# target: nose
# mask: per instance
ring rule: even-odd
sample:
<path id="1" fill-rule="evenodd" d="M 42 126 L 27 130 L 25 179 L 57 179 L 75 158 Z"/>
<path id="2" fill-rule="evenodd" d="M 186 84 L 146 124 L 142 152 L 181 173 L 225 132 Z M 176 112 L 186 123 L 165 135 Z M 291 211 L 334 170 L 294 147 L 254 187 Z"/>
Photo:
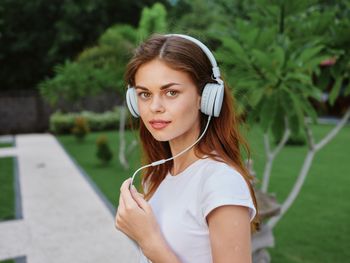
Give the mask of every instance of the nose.
<path id="1" fill-rule="evenodd" d="M 152 98 L 150 105 L 150 110 L 154 113 L 159 113 L 164 112 L 165 109 L 163 103 L 162 98 L 158 95 L 154 95 Z"/>

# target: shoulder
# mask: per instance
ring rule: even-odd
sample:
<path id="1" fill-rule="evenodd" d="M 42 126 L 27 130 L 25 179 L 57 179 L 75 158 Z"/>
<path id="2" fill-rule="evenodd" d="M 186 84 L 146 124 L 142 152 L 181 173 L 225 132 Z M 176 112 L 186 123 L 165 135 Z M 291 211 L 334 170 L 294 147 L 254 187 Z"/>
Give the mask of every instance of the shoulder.
<path id="1" fill-rule="evenodd" d="M 219 161 L 211 159 L 207 159 L 204 163 L 204 173 L 202 179 L 202 187 L 205 191 L 205 188 L 217 188 L 222 190 L 227 189 L 231 192 L 234 190 L 237 195 L 242 198 L 250 198 L 249 188 L 247 183 L 241 173 L 237 171 L 234 167 L 230 166 L 224 162 Z"/>
<path id="2" fill-rule="evenodd" d="M 202 180 L 200 194 L 200 199 L 202 203 L 202 212 L 205 217 L 214 209 L 220 206 L 227 205 L 237 205 L 249 207 L 250 211 L 251 219 L 255 216 L 256 211 L 252 199 L 248 183 L 246 181 L 241 173 L 240 173 L 234 168 L 223 162 L 210 159 L 206 159 L 203 163 L 204 168 L 202 176 Z"/>

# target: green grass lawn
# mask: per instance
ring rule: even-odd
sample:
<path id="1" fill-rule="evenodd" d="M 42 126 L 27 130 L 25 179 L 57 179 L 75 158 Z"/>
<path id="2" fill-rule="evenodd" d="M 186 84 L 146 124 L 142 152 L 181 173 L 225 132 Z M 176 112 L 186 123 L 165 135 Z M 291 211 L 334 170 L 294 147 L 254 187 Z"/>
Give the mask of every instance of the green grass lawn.
<path id="1" fill-rule="evenodd" d="M 11 143 L 0 143 L 0 148 L 13 147 L 13 144 Z"/>
<path id="2" fill-rule="evenodd" d="M 276 247 L 269 250 L 272 258 L 272 263 L 321 263 L 346 262 L 350 257 L 350 251 L 347 244 L 350 244 L 350 206 L 348 202 L 348 188 L 350 184 L 350 164 L 349 160 L 350 152 L 350 127 L 345 127 L 336 137 L 333 141 L 316 154 L 311 168 L 300 194 L 290 209 L 274 229 Z M 86 142 L 82 143 L 77 142 L 72 136 L 58 136 L 59 139 L 68 151 L 92 178 L 113 204 L 117 203 L 120 185 L 122 181 L 131 176 L 135 169 L 139 167 L 139 154 L 136 150 L 128 157 L 131 167 L 128 171 L 123 170 L 115 157 L 112 164 L 106 167 L 100 165 L 95 156 L 95 140 L 99 133 L 93 133 L 88 136 Z M 284 148 L 276 159 L 272 172 L 269 192 L 276 193 L 278 201 L 282 202 L 286 197 L 291 189 L 300 169 L 307 150 L 306 146 L 289 146 Z M 262 133 L 257 129 L 253 129 L 248 136 L 254 161 L 254 166 L 260 180 L 264 162 L 264 155 Z M 312 128 L 317 141 L 333 127 L 331 126 L 319 125 Z M 118 146 L 118 139 L 117 132 L 105 132 L 109 139 L 115 152 Z M 132 138 L 133 134 L 128 132 L 128 140 Z"/>
<path id="3" fill-rule="evenodd" d="M 14 157 L 6 157 L 4 158 L 0 158 L 0 220 L 10 220 L 15 218 L 15 203 L 14 182 L 14 173 L 13 169 L 14 163 Z"/>

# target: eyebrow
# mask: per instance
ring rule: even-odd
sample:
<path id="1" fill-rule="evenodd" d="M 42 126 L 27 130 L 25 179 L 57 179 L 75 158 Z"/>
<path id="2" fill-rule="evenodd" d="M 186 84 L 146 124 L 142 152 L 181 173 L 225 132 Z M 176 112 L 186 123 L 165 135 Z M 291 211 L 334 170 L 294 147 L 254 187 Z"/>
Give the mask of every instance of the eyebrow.
<path id="1" fill-rule="evenodd" d="M 167 89 L 168 88 L 174 85 L 180 85 L 182 84 L 172 82 L 161 86 L 160 89 L 161 90 Z M 148 88 L 138 85 L 137 86 L 136 84 L 135 89 L 148 90 Z"/>

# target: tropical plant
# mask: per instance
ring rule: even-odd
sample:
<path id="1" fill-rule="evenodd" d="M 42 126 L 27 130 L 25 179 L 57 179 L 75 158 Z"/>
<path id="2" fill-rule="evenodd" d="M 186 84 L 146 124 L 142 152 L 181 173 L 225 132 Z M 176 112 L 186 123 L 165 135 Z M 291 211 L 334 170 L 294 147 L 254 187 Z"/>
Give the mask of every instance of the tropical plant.
<path id="1" fill-rule="evenodd" d="M 348 76 L 348 66 L 343 58 L 347 51 L 334 44 L 340 41 L 329 41 L 336 36 L 331 32 L 348 31 L 344 25 L 348 23 L 346 18 L 339 22 L 338 14 L 341 9 L 341 5 L 335 5 L 331 8 L 327 8 L 316 1 L 275 1 L 259 0 L 245 12 L 246 18 L 237 18 L 234 23 L 233 29 L 228 36 L 217 36 L 222 44 L 215 54 L 222 64 L 228 81 L 233 84 L 233 90 L 238 101 L 237 111 L 242 114 L 246 114 L 249 123 L 253 125 L 258 124 L 264 132 L 264 140 L 267 159 L 264 171 L 262 186 L 262 191 L 267 192 L 273 162 L 280 151 L 284 146 L 291 134 L 295 135 L 302 134 L 306 137 L 309 149 L 299 175 L 289 195 L 282 205 L 281 214 L 271 219 L 268 224 L 271 228 L 275 226 L 292 204 L 300 191 L 308 172 L 315 154 L 319 150 L 332 139 L 350 116 L 350 109 L 345 113 L 343 118 L 335 128 L 316 145 L 310 127 L 310 122 L 317 123 L 317 113 L 310 103 L 310 99 L 321 101 L 323 97 L 323 91 L 313 80 L 313 76 L 321 76 L 320 64 L 326 60 L 335 57 L 339 75 L 333 74 L 334 79 L 340 82 Z M 280 142 L 272 149 L 270 139 L 271 135 Z M 339 87 L 335 88 L 332 99 L 339 97 Z M 343 37 L 342 43 L 349 41 L 349 37 Z M 341 64 L 342 60 L 346 65 Z"/>

